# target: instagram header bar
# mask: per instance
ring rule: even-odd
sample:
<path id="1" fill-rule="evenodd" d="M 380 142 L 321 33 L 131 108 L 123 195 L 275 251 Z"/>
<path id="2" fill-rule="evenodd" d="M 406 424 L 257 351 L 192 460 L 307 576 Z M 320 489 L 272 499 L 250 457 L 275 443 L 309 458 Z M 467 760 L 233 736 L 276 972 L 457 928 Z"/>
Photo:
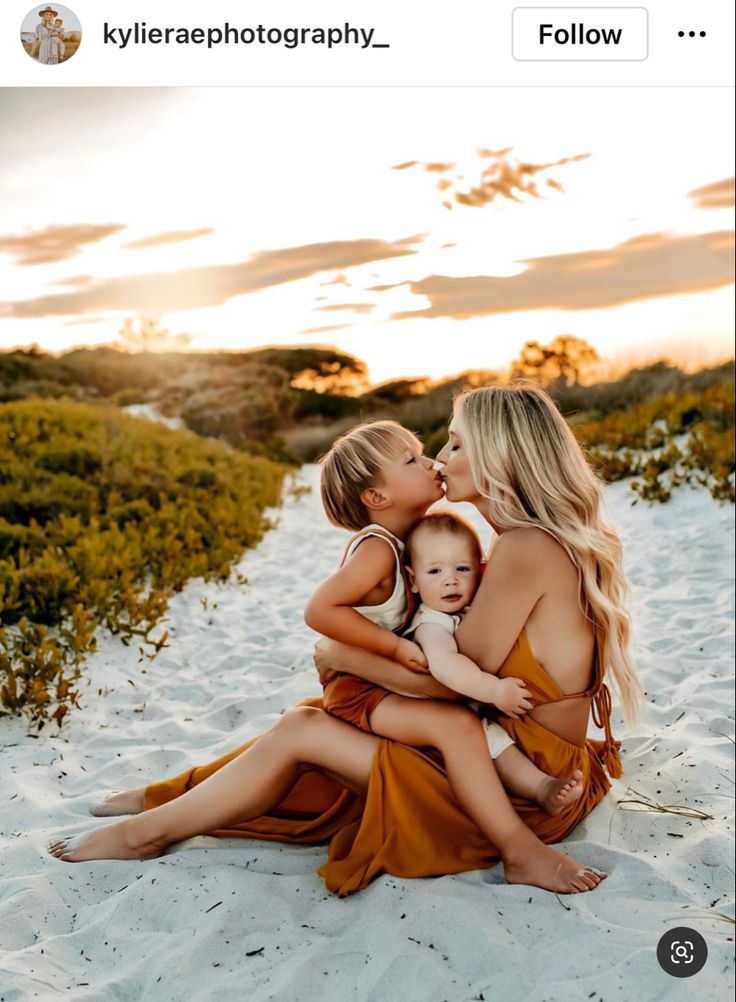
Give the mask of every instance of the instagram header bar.
<path id="1" fill-rule="evenodd" d="M 527 6 L 478 0 L 458 0 L 444 5 L 408 0 L 374 0 L 370 4 L 347 0 L 317 0 L 311 3 L 282 0 L 238 4 L 219 0 L 130 0 L 116 4 L 101 0 L 69 0 L 69 4 L 27 6 L 28 0 L 6 0 L 0 44 L 0 86 L 178 86 L 239 85 L 292 86 L 510 86 L 599 85 L 612 86 L 733 85 L 733 6 L 718 0 L 702 0 L 696 5 L 675 0 L 651 0 L 643 6 Z"/>

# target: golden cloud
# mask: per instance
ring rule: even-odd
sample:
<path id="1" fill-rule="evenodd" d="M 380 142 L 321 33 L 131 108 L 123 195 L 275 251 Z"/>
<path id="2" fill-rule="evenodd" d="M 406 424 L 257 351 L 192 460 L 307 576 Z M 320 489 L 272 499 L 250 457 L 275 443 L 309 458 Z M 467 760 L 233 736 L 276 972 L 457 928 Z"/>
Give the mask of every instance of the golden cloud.
<path id="1" fill-rule="evenodd" d="M 208 227 L 195 230 L 175 231 L 166 232 L 152 235 L 123 245 L 123 249 L 145 249 L 158 246 L 191 240 L 214 233 L 214 228 Z"/>
<path id="2" fill-rule="evenodd" d="M 413 160 L 394 165 L 392 169 L 401 171 L 416 168 L 439 175 L 436 186 L 439 191 L 448 193 L 441 203 L 449 210 L 456 204 L 477 208 L 482 208 L 500 198 L 515 202 L 523 201 L 520 196 L 543 197 L 536 178 L 552 169 L 587 159 L 591 154 L 584 153 L 562 158 L 551 162 L 535 163 L 511 157 L 512 147 L 507 147 L 499 150 L 480 149 L 476 152 L 482 162 L 477 168 L 475 180 L 469 182 L 464 172 L 460 173 L 456 163 L 435 161 L 426 162 Z M 564 193 L 562 183 L 548 176 L 544 181 L 547 188 Z"/>
<path id="3" fill-rule="evenodd" d="M 345 329 L 350 325 L 344 324 L 340 324 L 338 325 L 318 326 L 302 330 L 301 334 L 313 334 L 330 332 Z"/>
<path id="4" fill-rule="evenodd" d="M 483 275 L 460 277 L 434 275 L 409 284 L 411 291 L 430 300 L 429 309 L 394 313 L 391 319 L 450 317 L 458 319 L 540 309 L 581 310 L 604 308 L 657 297 L 696 292 L 722 287 L 734 282 L 733 259 L 734 231 L 719 231 L 705 234 L 680 236 L 659 233 L 639 236 L 609 249 L 555 255 L 523 261 L 528 266 L 518 275 L 500 277 Z"/>
<path id="5" fill-rule="evenodd" d="M 729 208 L 734 206 L 735 202 L 734 187 L 736 180 L 732 177 L 703 186 L 688 193 L 688 197 L 694 201 L 696 208 L 710 209 L 715 208 Z"/>
<path id="6" fill-rule="evenodd" d="M 72 224 L 49 226 L 42 230 L 26 234 L 0 236 L 0 252 L 13 256 L 17 265 L 34 265 L 51 263 L 65 260 L 74 256 L 86 245 L 96 243 L 125 228 L 123 224 Z"/>
<path id="7" fill-rule="evenodd" d="M 371 312 L 375 308 L 373 303 L 345 303 L 343 304 L 333 304 L 317 307 L 318 310 L 327 312 L 334 311 L 348 310 L 360 314 L 366 314 Z"/>
<path id="8" fill-rule="evenodd" d="M 151 273 L 102 279 L 72 292 L 43 296 L 28 300 L 0 303 L 0 317 L 35 318 L 55 315 L 66 316 L 113 311 L 144 313 L 158 316 L 172 312 L 200 309 L 220 305 L 234 297 L 304 278 L 326 270 L 344 269 L 378 260 L 416 254 L 413 244 L 422 238 L 414 236 L 390 242 L 372 239 L 326 242 L 259 252 L 244 262 L 187 269 L 175 272 Z"/>

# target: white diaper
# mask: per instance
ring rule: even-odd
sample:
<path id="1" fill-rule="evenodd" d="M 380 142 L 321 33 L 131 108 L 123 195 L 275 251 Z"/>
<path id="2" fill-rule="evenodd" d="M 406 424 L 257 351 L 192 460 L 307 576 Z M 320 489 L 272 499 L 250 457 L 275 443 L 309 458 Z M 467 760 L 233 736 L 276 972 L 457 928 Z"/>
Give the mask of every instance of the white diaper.
<path id="1" fill-rule="evenodd" d="M 515 743 L 503 728 L 496 721 L 487 720 L 482 721 L 488 747 L 492 759 L 498 758 L 502 752 Z"/>

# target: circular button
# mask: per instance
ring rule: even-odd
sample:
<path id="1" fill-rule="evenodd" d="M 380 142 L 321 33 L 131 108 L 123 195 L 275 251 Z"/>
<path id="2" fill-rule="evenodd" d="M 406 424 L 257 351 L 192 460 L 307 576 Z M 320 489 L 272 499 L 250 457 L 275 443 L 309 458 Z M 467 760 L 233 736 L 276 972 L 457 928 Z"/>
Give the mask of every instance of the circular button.
<path id="1" fill-rule="evenodd" d="M 699 972 L 706 963 L 708 952 L 705 940 L 698 932 L 688 927 L 678 927 L 667 932 L 661 937 L 657 946 L 657 960 L 664 971 L 674 977 L 681 978 L 691 977 Z"/>

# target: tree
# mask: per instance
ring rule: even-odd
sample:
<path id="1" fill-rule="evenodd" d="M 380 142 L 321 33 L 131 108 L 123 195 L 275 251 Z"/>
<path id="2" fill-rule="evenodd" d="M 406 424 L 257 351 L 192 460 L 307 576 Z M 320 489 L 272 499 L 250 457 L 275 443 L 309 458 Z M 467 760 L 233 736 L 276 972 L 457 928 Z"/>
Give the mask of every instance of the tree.
<path id="1" fill-rule="evenodd" d="M 121 329 L 118 333 L 129 351 L 167 351 L 187 348 L 191 342 L 191 335 L 183 333 L 172 336 L 168 330 L 161 328 L 160 318 L 139 316 L 137 330 L 133 318 L 126 318 Z"/>
<path id="2" fill-rule="evenodd" d="M 567 386 L 579 384 L 583 377 L 591 371 L 600 360 L 597 350 L 585 340 L 569 334 L 557 335 L 546 347 L 535 341 L 526 342 L 522 349 L 518 358 L 511 363 L 511 378 L 527 378 L 546 386 L 560 382 Z"/>

